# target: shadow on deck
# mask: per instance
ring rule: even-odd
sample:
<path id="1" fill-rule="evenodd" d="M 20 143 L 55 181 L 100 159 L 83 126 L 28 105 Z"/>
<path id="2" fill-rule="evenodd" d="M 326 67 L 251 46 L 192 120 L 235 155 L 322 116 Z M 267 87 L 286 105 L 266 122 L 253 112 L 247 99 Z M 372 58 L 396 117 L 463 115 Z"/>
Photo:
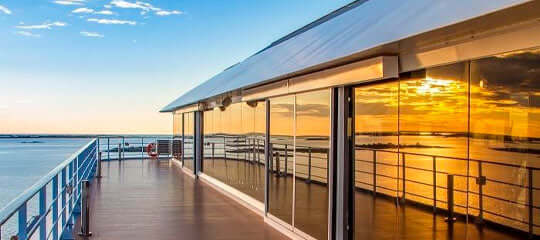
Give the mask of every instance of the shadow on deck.
<path id="1" fill-rule="evenodd" d="M 94 235 L 88 239 L 96 240 L 101 239 L 287 239 L 283 235 L 264 223 L 263 218 L 199 181 L 196 181 L 182 172 L 179 168 L 168 161 L 142 160 L 121 161 L 102 162 L 102 179 L 97 179 L 91 184 L 90 201 L 91 210 L 90 219 L 90 230 Z M 76 227 L 76 233 L 80 229 L 78 220 Z M 86 239 L 77 236 L 76 239 Z"/>

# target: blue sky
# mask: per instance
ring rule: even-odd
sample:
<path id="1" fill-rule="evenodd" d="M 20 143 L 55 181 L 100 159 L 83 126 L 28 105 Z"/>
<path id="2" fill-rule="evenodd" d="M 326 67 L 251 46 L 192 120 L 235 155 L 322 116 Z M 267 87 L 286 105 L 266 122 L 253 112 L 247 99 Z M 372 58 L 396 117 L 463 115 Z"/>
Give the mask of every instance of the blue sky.
<path id="1" fill-rule="evenodd" d="M 228 67 L 244 59 L 284 35 L 350 2 L 345 0 L 203 1 L 125 0 L 0 0 L 0 81 L 2 92 L 0 96 L 0 133 L 170 133 L 172 126 L 171 115 L 156 112 L 162 107 L 183 93 Z"/>

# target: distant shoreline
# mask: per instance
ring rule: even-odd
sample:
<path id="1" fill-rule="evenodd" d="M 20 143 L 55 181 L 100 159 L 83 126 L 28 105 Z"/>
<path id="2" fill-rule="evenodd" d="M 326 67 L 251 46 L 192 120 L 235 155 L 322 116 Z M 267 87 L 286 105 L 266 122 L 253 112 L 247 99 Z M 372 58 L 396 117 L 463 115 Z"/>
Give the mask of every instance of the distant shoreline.
<path id="1" fill-rule="evenodd" d="M 92 134 L 49 134 L 51 135 L 45 134 L 0 134 L 0 139 L 27 138 L 85 138 L 108 137 L 162 137 L 172 137 L 172 135 L 158 134 L 145 134 L 137 135 L 133 134 L 127 135 L 105 134 L 94 135 Z"/>

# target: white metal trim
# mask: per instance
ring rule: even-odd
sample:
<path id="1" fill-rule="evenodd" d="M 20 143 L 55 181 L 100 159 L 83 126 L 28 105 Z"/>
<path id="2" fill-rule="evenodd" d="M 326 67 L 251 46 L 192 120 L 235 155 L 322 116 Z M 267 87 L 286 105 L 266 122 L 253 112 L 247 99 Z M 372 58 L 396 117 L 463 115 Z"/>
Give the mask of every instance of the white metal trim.
<path id="1" fill-rule="evenodd" d="M 324 89 L 332 87 L 357 84 L 359 83 L 399 77 L 398 60 L 398 56 L 380 56 L 325 70 L 293 78 L 280 81 L 254 88 L 242 91 L 242 101 L 248 101 L 261 99 L 278 96 Z"/>

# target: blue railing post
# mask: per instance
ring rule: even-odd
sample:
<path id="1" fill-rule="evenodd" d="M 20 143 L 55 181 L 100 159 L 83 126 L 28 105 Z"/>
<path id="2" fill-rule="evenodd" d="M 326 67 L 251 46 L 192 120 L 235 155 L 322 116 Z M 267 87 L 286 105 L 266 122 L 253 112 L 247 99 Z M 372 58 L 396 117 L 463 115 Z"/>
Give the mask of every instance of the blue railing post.
<path id="1" fill-rule="evenodd" d="M 71 185 L 73 188 L 73 195 L 72 197 L 74 206 L 73 207 L 73 214 L 79 214 L 80 210 L 78 202 L 79 190 L 79 182 L 80 174 L 79 176 L 80 170 L 80 165 L 79 158 L 80 160 L 80 155 L 78 155 L 74 161 L 75 165 L 73 171 L 74 176 L 73 181 Z M 70 222 L 70 224 L 75 224 L 72 222 Z"/>
<path id="2" fill-rule="evenodd" d="M 39 215 L 40 219 L 39 224 L 40 240 L 45 240 L 47 236 L 46 229 L 46 217 L 45 217 L 47 209 L 46 192 L 46 185 L 40 189 L 39 196 Z"/>
<path id="3" fill-rule="evenodd" d="M 67 196 L 66 189 L 66 178 L 67 180 L 66 172 L 66 168 L 63 168 L 61 171 L 61 177 L 62 175 L 61 184 L 61 207 L 62 211 L 61 218 L 61 227 L 63 228 L 66 223 L 66 200 Z"/>
<path id="4" fill-rule="evenodd" d="M 0 210 L 0 229 L 12 216 L 17 217 L 16 228 L 16 236 L 9 236 L 13 239 L 38 239 L 42 240 L 49 239 L 73 239 L 72 231 L 74 222 L 77 216 L 80 205 L 81 180 L 92 179 L 97 167 L 97 157 L 100 147 L 100 143 L 94 139 L 63 162 L 53 170 L 39 180 L 38 182 Z M 36 197 L 37 203 L 31 202 L 31 213 L 29 217 L 28 213 L 28 202 Z M 49 222 L 48 214 L 51 220 Z"/>
<path id="5" fill-rule="evenodd" d="M 53 203 L 52 208 L 52 235 L 54 240 L 58 239 L 58 224 L 59 226 L 58 219 L 58 175 L 55 175 L 52 180 L 52 199 Z"/>
<path id="6" fill-rule="evenodd" d="M 71 216 L 73 209 L 73 196 L 72 198 L 73 192 L 73 180 L 74 176 L 73 172 L 74 166 L 73 167 L 74 163 L 73 161 L 69 163 L 68 173 L 67 186 L 69 190 L 70 191 L 66 193 L 70 195 L 70 196 L 68 199 L 68 207 L 67 226 L 71 225 Z"/>
<path id="7" fill-rule="evenodd" d="M 17 233 L 18 238 L 23 240 L 27 238 L 27 202 L 24 202 L 18 210 L 18 235 Z"/>

